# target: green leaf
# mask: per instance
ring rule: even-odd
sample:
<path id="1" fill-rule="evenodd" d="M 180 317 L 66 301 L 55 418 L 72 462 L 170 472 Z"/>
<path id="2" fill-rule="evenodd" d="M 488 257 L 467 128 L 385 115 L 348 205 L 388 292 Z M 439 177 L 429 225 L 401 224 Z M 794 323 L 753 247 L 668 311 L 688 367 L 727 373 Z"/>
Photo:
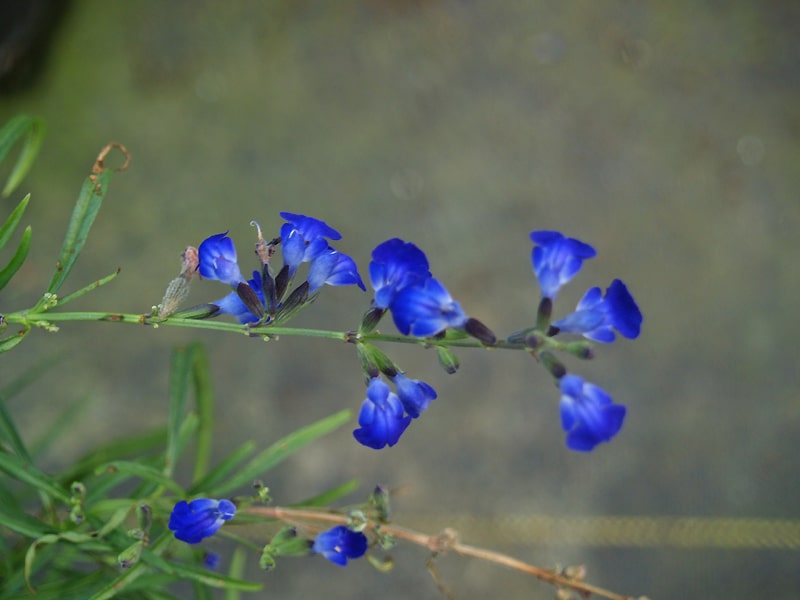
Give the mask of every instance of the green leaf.
<path id="1" fill-rule="evenodd" d="M 74 433 L 75 429 L 75 425 L 79 418 L 86 410 L 90 403 L 88 397 L 84 397 L 70 404 L 62 413 L 60 413 L 44 434 L 40 435 L 36 441 L 31 444 L 31 456 L 40 457 L 62 438 L 66 433 Z"/>
<path id="2" fill-rule="evenodd" d="M 56 270 L 46 292 L 55 295 L 61 287 L 71 271 L 86 242 L 87 237 L 106 195 L 113 174 L 112 170 L 105 170 L 94 174 L 86 179 L 80 192 L 70 220 L 65 238 L 56 265 Z"/>
<path id="3" fill-rule="evenodd" d="M 22 265 L 28 254 L 32 232 L 31 226 L 28 226 L 24 231 L 16 252 L 7 265 L 0 272 L 0 289 L 4 288 Z"/>
<path id="4" fill-rule="evenodd" d="M 108 600 L 115 597 L 129 586 L 138 578 L 143 575 L 147 574 L 147 568 L 142 560 L 130 567 L 89 597 L 89 600 Z M 173 536 L 165 534 L 160 535 L 151 545 L 150 548 L 143 551 L 143 555 L 159 554 L 169 543 Z"/>
<path id="5" fill-rule="evenodd" d="M 10 150 L 19 140 L 24 139 L 22 150 L 6 182 L 2 194 L 7 197 L 16 189 L 30 169 L 39 150 L 44 134 L 45 127 L 43 119 L 21 115 L 10 119 L 0 130 L 0 164 L 4 160 Z"/>
<path id="6" fill-rule="evenodd" d="M 120 439 L 95 449 L 81 457 L 73 467 L 58 478 L 62 485 L 69 485 L 72 481 L 84 479 L 87 474 L 92 473 L 99 465 L 134 456 L 140 457 L 157 448 L 163 446 L 166 436 L 164 429 L 155 430 Z M 93 489 L 89 489 L 89 496 L 93 495 Z"/>
<path id="7" fill-rule="evenodd" d="M 167 441 L 165 473 L 170 474 L 173 470 L 178 458 L 179 440 L 179 435 L 185 412 L 185 407 L 188 395 L 192 359 L 191 354 L 193 346 L 176 348 L 172 353 L 169 384 L 169 407 L 167 433 Z"/>
<path id="8" fill-rule="evenodd" d="M 35 596 L 28 591 L 10 596 L 2 596 L 3 600 L 36 600 L 75 600 L 88 597 L 93 590 L 97 588 L 102 580 L 107 577 L 107 573 L 101 569 L 87 575 L 81 576 L 74 576 L 68 579 L 63 579 L 43 584 L 36 589 Z"/>
<path id="9" fill-rule="evenodd" d="M 0 353 L 6 352 L 17 346 L 30 331 L 30 327 L 27 326 L 21 329 L 13 335 L 0 339 Z"/>
<path id="10" fill-rule="evenodd" d="M 251 484 L 253 480 L 262 478 L 264 473 L 307 444 L 331 432 L 349 422 L 352 417 L 351 411 L 347 409 L 304 427 L 288 435 L 272 445 L 254 458 L 246 465 L 229 479 L 208 492 L 215 497 L 222 497 L 232 490 L 242 486 Z"/>
<path id="11" fill-rule="evenodd" d="M 32 462 L 29 454 L 20 436 L 10 415 L 6 409 L 4 395 L 0 394 L 0 439 L 4 442 L 14 451 L 16 455 L 28 462 Z"/>
<path id="12" fill-rule="evenodd" d="M 27 194 L 12 212 L 6 221 L 0 229 L 0 249 L 4 248 L 17 226 L 21 220 L 30 199 L 30 194 Z"/>
<path id="13" fill-rule="evenodd" d="M 45 494 L 66 504 L 69 502 L 69 494 L 50 477 L 39 470 L 29 462 L 15 455 L 0 453 L 0 469 L 12 477 L 29 484 Z"/>
<path id="14" fill-rule="evenodd" d="M 230 578 L 241 579 L 245 573 L 247 555 L 246 551 L 242 546 L 237 546 L 232 555 L 228 574 Z M 240 590 L 236 589 L 228 588 L 225 593 L 224 600 L 240 600 L 241 597 Z"/>
<path id="15" fill-rule="evenodd" d="M 0 522 L 6 527 L 24 536 L 35 539 L 52 532 L 51 528 L 37 519 L 23 512 L 16 507 L 10 506 L 4 502 L 0 504 Z"/>
<path id="16" fill-rule="evenodd" d="M 212 488 L 217 485 L 226 478 L 234 471 L 238 469 L 240 464 L 251 454 L 256 450 L 256 444 L 251 439 L 243 444 L 224 459 L 204 477 L 192 485 L 189 491 L 189 495 L 193 495 Z"/>
<path id="17" fill-rule="evenodd" d="M 216 573 L 205 568 L 201 567 L 173 562 L 169 562 L 169 572 L 176 576 L 198 582 L 204 585 L 216 588 L 231 589 L 245 591 L 258 591 L 262 589 L 263 584 L 244 580 Z M 143 558 L 145 558 L 145 552 L 143 552 Z"/>
<path id="18" fill-rule="evenodd" d="M 355 491 L 359 488 L 360 484 L 357 479 L 352 479 L 344 483 L 318 495 L 293 505 L 299 507 L 325 507 L 329 506 L 341 498 Z"/>
<path id="19" fill-rule="evenodd" d="M 58 306 L 62 307 L 72 301 L 102 286 L 116 278 L 122 270 L 118 268 L 116 271 L 68 295 L 58 299 Z"/>
<path id="20" fill-rule="evenodd" d="M 213 413 L 213 395 L 210 377 L 210 370 L 207 353 L 201 344 L 196 344 L 193 354 L 193 381 L 195 389 L 195 400 L 199 419 L 193 480 L 196 480 L 206 474 L 212 451 L 214 414 Z"/>
<path id="21" fill-rule="evenodd" d="M 169 489 L 181 497 L 185 495 L 183 488 L 169 477 L 165 475 L 158 469 L 138 462 L 128 461 L 115 461 L 96 469 L 96 475 L 104 472 L 130 474 L 147 481 Z"/>

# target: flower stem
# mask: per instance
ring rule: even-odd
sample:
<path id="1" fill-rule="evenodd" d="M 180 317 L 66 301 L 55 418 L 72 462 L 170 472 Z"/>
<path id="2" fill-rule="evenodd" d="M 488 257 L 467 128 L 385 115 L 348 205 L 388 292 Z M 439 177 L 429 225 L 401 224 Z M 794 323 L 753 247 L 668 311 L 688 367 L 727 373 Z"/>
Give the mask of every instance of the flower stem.
<path id="1" fill-rule="evenodd" d="M 568 588 L 587 595 L 592 594 L 611 600 L 634 600 L 634 597 L 621 595 L 567 576 L 552 570 L 532 565 L 501 553 L 461 543 L 456 532 L 448 528 L 438 535 L 430 535 L 403 527 L 381 523 L 377 524 L 370 522 L 366 529 L 374 530 L 379 527 L 381 534 L 389 534 L 395 537 L 429 549 L 433 554 L 440 554 L 449 551 L 463 556 L 467 556 L 484 560 L 532 575 L 540 580 L 561 588 Z M 306 525 L 310 523 L 337 524 L 347 525 L 349 516 L 321 509 L 272 507 L 250 506 L 244 512 L 297 525 Z"/>

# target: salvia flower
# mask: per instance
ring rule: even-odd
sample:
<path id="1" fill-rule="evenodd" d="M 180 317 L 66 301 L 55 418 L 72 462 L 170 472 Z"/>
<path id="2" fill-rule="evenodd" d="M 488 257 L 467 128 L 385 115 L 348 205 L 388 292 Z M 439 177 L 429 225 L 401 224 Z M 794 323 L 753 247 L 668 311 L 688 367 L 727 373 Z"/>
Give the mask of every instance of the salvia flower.
<path id="1" fill-rule="evenodd" d="M 640 334 L 642 315 L 636 303 L 624 283 L 616 278 L 607 289 L 604 298 L 599 287 L 594 287 L 587 291 L 576 307 L 576 311 L 552 324 L 565 332 L 579 334 L 596 342 L 609 343 L 615 340 L 614 329 L 626 338 L 635 339 Z"/>
<path id="2" fill-rule="evenodd" d="M 237 261 L 237 253 L 232 239 L 227 236 L 227 232 L 209 236 L 198 246 L 199 269 L 201 276 L 207 279 L 218 280 L 234 287 L 243 280 Z"/>
<path id="3" fill-rule="evenodd" d="M 287 221 L 280 229 L 280 234 L 282 246 L 282 253 L 284 264 L 289 266 L 289 276 L 293 276 L 299 265 L 305 262 L 310 262 L 325 252 L 329 247 L 327 239 L 337 240 L 342 238 L 340 233 L 329 226 L 323 221 L 303 215 L 286 212 L 281 212 L 280 216 Z"/>
<path id="4" fill-rule="evenodd" d="M 368 539 L 363 533 L 352 531 L 341 524 L 321 533 L 317 536 L 311 548 L 312 552 L 320 554 L 328 560 L 339 566 L 346 566 L 348 559 L 355 559 L 364 555 L 368 547 Z"/>
<path id="5" fill-rule="evenodd" d="M 390 307 L 395 324 L 401 333 L 417 337 L 426 337 L 438 334 L 449 327 L 463 329 L 469 319 L 458 302 L 454 301 L 446 288 L 436 279 L 431 277 L 405 287 L 398 291 L 393 300 Z"/>
<path id="6" fill-rule="evenodd" d="M 358 420 L 360 428 L 353 431 L 354 438 L 363 445 L 375 449 L 383 449 L 386 445 L 391 446 L 396 444 L 411 421 L 411 416 L 404 416 L 404 407 L 398 396 L 390 391 L 389 385 L 377 377 L 370 380 L 367 390 L 367 396 L 362 405 Z"/>
<path id="7" fill-rule="evenodd" d="M 533 269 L 539 283 L 543 297 L 555 299 L 560 288 L 574 277 L 581 268 L 583 260 L 594 257 L 597 253 L 592 246 L 573 238 L 568 238 L 556 231 L 532 231 L 529 238 L 536 244 L 532 251 L 532 261 Z"/>
<path id="8" fill-rule="evenodd" d="M 434 388 L 423 381 L 411 379 L 400 373 L 391 378 L 396 388 L 397 394 L 407 414 L 413 418 L 418 418 L 422 412 L 426 410 L 431 401 L 437 398 L 437 394 Z"/>
<path id="9" fill-rule="evenodd" d="M 578 451 L 591 451 L 597 444 L 608 441 L 620 431 L 626 414 L 626 406 L 614 404 L 610 395 L 598 386 L 586 382 L 578 375 L 566 374 L 560 380 L 561 399 L 560 408 L 562 427 L 567 434 L 566 443 L 570 449 Z"/>
<path id="10" fill-rule="evenodd" d="M 376 307 L 383 309 L 389 308 L 397 292 L 411 283 L 431 278 L 428 261 L 423 251 L 413 244 L 397 238 L 393 238 L 377 246 L 372 253 L 372 260 L 369 266 L 371 284 L 375 292 L 374 303 Z"/>
<path id="11" fill-rule="evenodd" d="M 333 249 L 329 246 L 324 252 L 312 260 L 308 273 L 309 295 L 313 293 L 325 284 L 333 286 L 356 285 L 362 289 L 366 289 L 357 269 L 356 263 L 352 258 Z"/>
<path id="12" fill-rule="evenodd" d="M 245 304 L 236 292 L 232 292 L 223 298 L 212 303 L 220 308 L 219 314 L 227 314 L 236 318 L 241 324 L 251 323 L 255 323 L 260 320 L 259 316 L 254 314 Z M 253 278 L 246 282 L 256 294 L 263 305 L 264 297 L 261 275 L 258 271 L 253 271 Z"/>
<path id="13" fill-rule="evenodd" d="M 231 501 L 224 499 L 219 500 L 213 499 L 200 498 L 189 502 L 181 501 L 176 504 L 171 514 L 168 526 L 174 533 L 175 538 L 190 544 L 195 544 L 207 537 L 213 536 L 224 523 L 234 517 L 236 512 L 236 507 Z"/>

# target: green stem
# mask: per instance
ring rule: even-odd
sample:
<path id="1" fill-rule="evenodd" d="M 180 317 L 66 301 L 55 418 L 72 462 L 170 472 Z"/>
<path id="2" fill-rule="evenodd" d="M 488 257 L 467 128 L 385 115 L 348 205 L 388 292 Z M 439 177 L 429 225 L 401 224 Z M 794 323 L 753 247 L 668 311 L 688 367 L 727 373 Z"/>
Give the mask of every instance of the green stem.
<path id="1" fill-rule="evenodd" d="M 254 327 L 228 322 L 172 317 L 162 320 L 158 318 L 140 314 L 105 312 L 38 312 L 32 313 L 21 311 L 4 315 L 5 321 L 10 324 L 18 324 L 26 326 L 40 326 L 61 322 L 84 321 L 112 322 L 151 326 L 155 328 L 166 326 L 221 331 L 257 336 L 275 337 L 280 336 L 297 336 L 329 339 L 344 342 L 362 341 L 413 344 L 428 347 L 439 346 L 469 348 L 488 348 L 478 341 L 470 338 L 450 339 L 419 338 L 393 334 L 344 332 L 328 330 L 274 326 L 269 325 Z M 500 340 L 491 348 L 518 350 L 526 349 L 524 344 Z M 565 344 L 551 338 L 545 338 L 545 347 L 562 351 Z"/>

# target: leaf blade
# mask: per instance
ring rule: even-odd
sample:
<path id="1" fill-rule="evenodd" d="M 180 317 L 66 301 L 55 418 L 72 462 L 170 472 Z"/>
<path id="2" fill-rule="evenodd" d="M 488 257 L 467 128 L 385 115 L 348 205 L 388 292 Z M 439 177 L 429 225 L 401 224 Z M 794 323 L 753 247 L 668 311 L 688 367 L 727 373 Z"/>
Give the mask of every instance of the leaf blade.
<path id="1" fill-rule="evenodd" d="M 213 497 L 221 497 L 230 491 L 262 477 L 264 473 L 307 444 L 342 426 L 351 420 L 352 414 L 348 408 L 297 430 L 280 439 L 255 457 L 236 474 L 227 481 L 221 484 L 213 490 Z"/>
<path id="2" fill-rule="evenodd" d="M 32 166 L 41 146 L 45 130 L 45 125 L 42 119 L 25 115 L 20 115 L 9 120 L 0 130 L 0 164 L 4 160 L 9 151 L 19 140 L 23 139 L 23 147 L 8 177 L 2 192 L 3 196 L 7 197 L 17 188 Z"/>

